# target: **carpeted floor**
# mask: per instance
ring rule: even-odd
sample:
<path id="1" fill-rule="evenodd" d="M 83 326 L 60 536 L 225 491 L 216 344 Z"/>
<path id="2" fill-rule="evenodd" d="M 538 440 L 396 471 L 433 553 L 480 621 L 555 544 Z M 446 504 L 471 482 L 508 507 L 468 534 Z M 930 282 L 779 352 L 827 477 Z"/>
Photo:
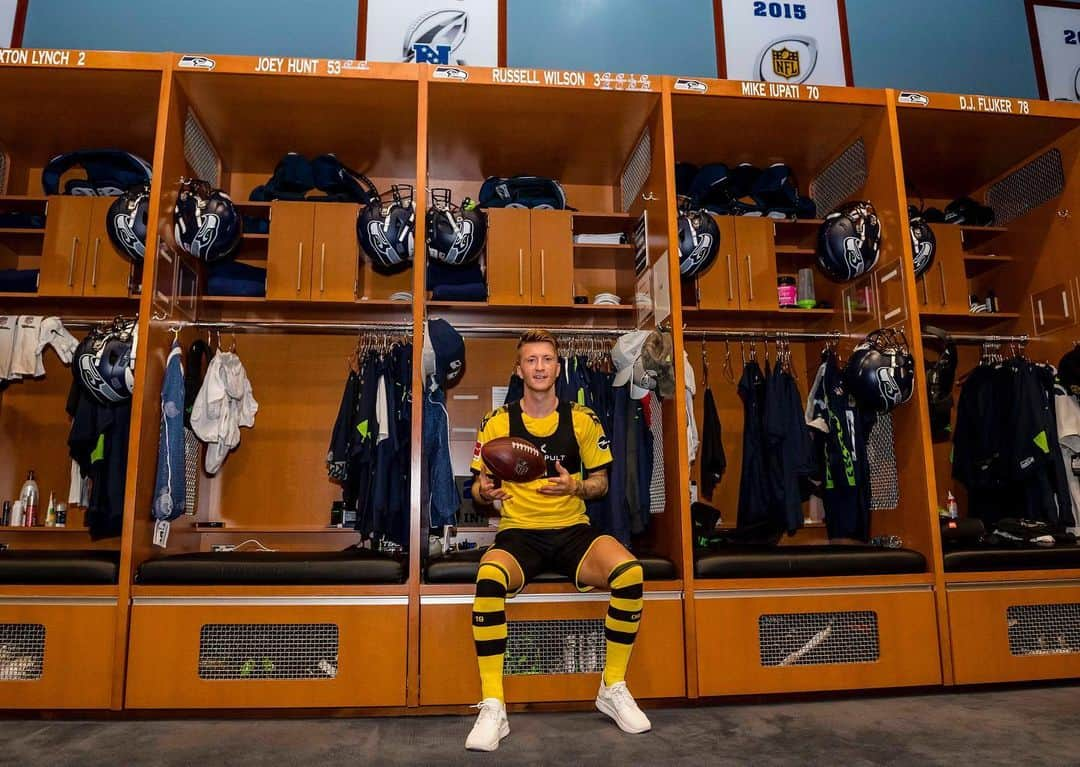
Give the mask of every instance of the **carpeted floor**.
<path id="1" fill-rule="evenodd" d="M 417 717 L 381 719 L 114 721 L 0 721 L 0 765 L 64 765 L 125 767 L 129 765 L 298 765 L 305 767 L 340 765 L 531 764 L 570 767 L 577 765 L 774 765 L 937 765 L 962 766 L 1080 765 L 1080 686 L 1063 686 L 958 693 L 653 709 L 651 734 L 626 736 L 598 712 L 511 714 L 511 734 L 494 754 L 465 753 L 462 744 L 473 720 L 463 717 Z"/>

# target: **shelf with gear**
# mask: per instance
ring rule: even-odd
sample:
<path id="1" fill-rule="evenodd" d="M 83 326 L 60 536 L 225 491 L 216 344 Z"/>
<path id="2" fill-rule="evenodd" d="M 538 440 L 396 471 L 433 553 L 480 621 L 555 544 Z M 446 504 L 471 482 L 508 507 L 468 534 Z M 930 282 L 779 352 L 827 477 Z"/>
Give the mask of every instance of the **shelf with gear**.
<path id="1" fill-rule="evenodd" d="M 512 386 L 518 335 L 527 327 L 543 327 L 554 333 L 577 382 L 596 374 L 607 397 L 612 394 L 611 346 L 638 322 L 633 299 L 644 269 L 663 270 L 665 286 L 671 282 L 666 146 L 659 79 L 514 69 L 452 68 L 458 76 L 450 78 L 443 67 L 428 69 L 427 180 L 431 197 L 425 222 L 429 247 L 425 310 L 429 326 L 446 319 L 464 337 L 464 374 L 445 390 L 452 472 L 465 493 L 477 434 L 486 413 L 503 405 Z M 683 480 L 678 456 L 686 441 L 682 391 L 670 391 L 658 402 L 657 454 L 664 456 L 654 515 L 646 512 L 639 528 L 618 535 L 646 563 L 646 614 L 630 665 L 628 681 L 637 697 L 668 698 L 685 696 L 682 598 Z M 509 640 L 505 665 L 508 702 L 589 700 L 595 697 L 604 658 L 603 620 L 607 594 L 579 594 L 568 579 L 551 574 L 528 586 L 523 595 L 508 602 Z M 443 529 L 429 492 L 420 506 L 424 540 L 431 534 L 432 554 L 424 563 L 420 599 L 420 705 L 469 704 L 481 694 L 469 619 L 480 552 L 468 546 L 489 544 L 496 530 L 467 496 L 456 514 L 454 533 Z M 612 450 L 628 454 L 629 444 L 612 444 Z M 462 233 L 471 230 L 473 241 L 464 249 Z M 651 331 L 656 319 L 647 319 L 640 327 Z"/>
<path id="2" fill-rule="evenodd" d="M 687 659 L 699 696 L 940 684 L 931 526 L 925 512 L 932 499 L 925 479 L 930 463 L 919 403 L 904 401 L 914 387 L 911 283 L 899 195 L 900 166 L 885 93 L 871 90 L 702 80 L 694 91 L 669 77 L 682 270 L 681 313 L 684 342 L 697 384 L 693 407 L 704 441 L 689 472 L 702 503 L 692 507 L 694 573 L 687 606 L 696 649 Z M 897 383 L 887 389 L 877 386 L 878 371 Z"/>
<path id="3" fill-rule="evenodd" d="M 371 385 L 362 401 L 374 404 L 378 381 L 392 379 L 398 393 L 410 390 L 413 270 L 379 271 L 360 247 L 359 230 L 371 221 L 386 236 L 388 218 L 411 217 L 405 191 L 417 184 L 418 86 L 416 66 L 312 60 L 175 56 L 163 112 L 162 183 L 145 301 L 156 319 L 145 328 L 150 357 L 140 380 L 142 421 L 131 525 L 132 606 L 125 699 L 130 708 L 404 706 L 408 649 L 408 571 L 410 399 L 391 396 L 392 417 L 379 413 L 380 424 L 394 423 L 396 441 L 390 464 L 372 463 L 380 431 L 358 416 L 360 376 Z M 189 376 L 203 374 L 185 437 L 184 509 L 173 508 L 166 545 L 154 544 L 161 531 L 158 476 L 161 396 L 175 331 Z M 233 409 L 235 431 L 213 419 L 211 384 L 220 373 L 235 384 L 222 407 Z M 399 511 L 373 502 L 372 479 L 378 475 Z M 209 359 L 187 352 L 198 341 L 207 342 Z M 159 668 L 164 653 L 173 669 L 164 685 Z M 343 450 L 331 438 L 340 433 Z"/>
<path id="4" fill-rule="evenodd" d="M 1077 399 L 1053 387 L 1054 363 L 1067 386 L 1072 352 L 1077 340 L 1077 270 L 1073 262 L 1080 240 L 1075 214 L 1080 202 L 1080 108 L 1072 104 L 935 93 L 899 93 L 896 108 L 915 255 L 923 254 L 915 297 L 930 378 L 927 391 L 934 464 L 931 518 L 940 531 L 941 585 L 948 606 L 947 661 L 956 684 L 1080 676 L 1077 603 L 1080 599 L 1080 551 L 1066 531 L 1076 525 L 1074 455 Z"/>
<path id="5" fill-rule="evenodd" d="M 100 321 L 137 314 L 141 268 L 130 240 L 116 245 L 111 210 L 133 222 L 125 203 L 147 193 L 118 196 L 150 180 L 164 58 L 157 55 L 73 51 L 13 50 L 0 68 L 0 99 L 6 105 L 0 118 L 0 305 L 4 314 L 5 381 L 0 382 L 0 499 L 17 500 L 24 482 L 32 471 L 39 491 L 33 526 L 18 526 L 11 517 L 0 529 L 0 707 L 102 709 L 121 705 L 114 679 L 124 671 L 115 651 L 126 598 L 120 576 L 122 511 L 130 407 L 123 402 L 98 405 L 78 383 L 77 359 L 102 360 L 79 342 Z M 78 433 L 90 423 L 80 416 L 74 424 L 66 408 L 85 401 L 87 408 L 115 421 L 96 423 L 106 440 L 95 467 L 109 467 L 108 475 L 91 466 L 88 437 L 97 443 L 98 432 Z M 83 456 L 95 486 L 72 479 L 72 456 Z M 50 498 L 66 506 L 65 526 L 56 528 Z"/>

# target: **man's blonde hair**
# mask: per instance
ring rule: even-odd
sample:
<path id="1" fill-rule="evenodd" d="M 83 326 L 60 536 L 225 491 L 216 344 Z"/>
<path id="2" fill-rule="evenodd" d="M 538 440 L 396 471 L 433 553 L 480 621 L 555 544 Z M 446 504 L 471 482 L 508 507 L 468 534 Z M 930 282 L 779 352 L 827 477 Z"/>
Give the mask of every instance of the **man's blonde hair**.
<path id="1" fill-rule="evenodd" d="M 553 334 L 547 330 L 538 328 L 525 330 L 520 336 L 517 346 L 518 355 L 520 360 L 520 350 L 525 344 L 534 343 L 547 343 L 551 345 L 557 356 L 558 352 L 558 346 L 557 341 Z"/>

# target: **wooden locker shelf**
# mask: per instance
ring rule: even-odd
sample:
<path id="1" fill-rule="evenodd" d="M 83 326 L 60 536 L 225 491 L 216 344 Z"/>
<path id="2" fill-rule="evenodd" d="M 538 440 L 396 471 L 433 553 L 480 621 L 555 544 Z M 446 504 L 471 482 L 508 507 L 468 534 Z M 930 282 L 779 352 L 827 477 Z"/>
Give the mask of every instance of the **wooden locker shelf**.
<path id="1" fill-rule="evenodd" d="M 958 325 L 984 326 L 1018 319 L 1021 315 L 1015 312 L 976 313 L 928 309 L 919 311 L 920 316 L 925 319 L 946 319 Z"/>
<path id="2" fill-rule="evenodd" d="M 175 530 L 173 534 L 181 533 L 206 534 L 268 534 L 272 535 L 285 534 L 359 534 L 356 530 L 349 528 L 338 528 L 311 526 L 228 526 L 220 528 L 194 527 Z"/>
<path id="3" fill-rule="evenodd" d="M 45 533 L 84 533 L 88 532 L 89 528 L 82 526 L 66 526 L 62 527 L 36 526 L 31 527 L 17 526 L 0 526 L 0 533 L 34 534 Z"/>

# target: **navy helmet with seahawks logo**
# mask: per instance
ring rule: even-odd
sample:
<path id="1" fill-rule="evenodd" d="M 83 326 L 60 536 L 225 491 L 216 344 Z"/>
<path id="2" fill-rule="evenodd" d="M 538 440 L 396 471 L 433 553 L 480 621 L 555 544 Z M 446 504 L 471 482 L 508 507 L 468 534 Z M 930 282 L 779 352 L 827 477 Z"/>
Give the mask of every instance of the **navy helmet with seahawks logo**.
<path id="1" fill-rule="evenodd" d="M 849 282 L 872 270 L 876 264 L 880 253 L 881 227 L 873 205 L 867 201 L 857 201 L 844 204 L 826 217 L 819 230 L 817 250 L 817 263 L 820 270 L 828 277 L 837 282 Z"/>
<path id="2" fill-rule="evenodd" d="M 915 365 L 902 332 L 891 329 L 879 329 L 870 333 L 862 343 L 857 346 L 848 360 L 844 372 L 844 380 L 847 390 L 860 406 L 881 413 L 889 412 L 910 399 L 915 388 Z"/>
<path id="3" fill-rule="evenodd" d="M 911 207 L 909 211 L 910 217 L 909 222 L 912 245 L 915 276 L 919 277 L 928 271 L 933 263 L 936 252 L 936 238 L 933 231 L 918 209 Z"/>
<path id="4" fill-rule="evenodd" d="M 715 259 L 720 245 L 720 232 L 716 222 L 708 211 L 685 208 L 680 211 L 678 220 L 679 256 L 680 273 L 684 277 L 694 277 L 707 269 Z"/>
<path id="5" fill-rule="evenodd" d="M 74 354 L 72 369 L 78 383 L 92 399 L 103 405 L 115 404 L 131 398 L 134 388 L 134 365 L 137 342 L 137 325 L 134 319 L 119 318 L 110 324 L 95 326 L 77 347 Z"/>
<path id="6" fill-rule="evenodd" d="M 454 266 L 466 265 L 476 261 L 484 245 L 486 234 L 486 217 L 480 211 L 472 209 L 471 202 L 467 197 L 462 206 L 453 205 L 450 188 L 433 188 L 431 192 L 432 204 L 427 213 L 425 230 L 429 258 Z"/>
<path id="7" fill-rule="evenodd" d="M 391 186 L 391 199 L 385 203 L 378 195 L 363 210 L 357 220 L 357 235 L 361 248 L 371 261 L 373 266 L 384 271 L 398 271 L 411 262 L 414 251 L 415 212 L 412 185 Z"/>
<path id="8" fill-rule="evenodd" d="M 182 179 L 174 211 L 174 231 L 176 243 L 191 255 L 209 263 L 221 261 L 233 255 L 241 240 L 242 234 L 242 221 L 230 197 L 222 190 L 213 188 L 207 181 L 195 179 Z"/>
<path id="9" fill-rule="evenodd" d="M 148 212 L 150 196 L 150 185 L 144 184 L 131 188 L 116 198 L 107 212 L 106 229 L 110 239 L 118 250 L 133 263 L 139 264 L 144 260 L 146 239 L 148 224 Z"/>

